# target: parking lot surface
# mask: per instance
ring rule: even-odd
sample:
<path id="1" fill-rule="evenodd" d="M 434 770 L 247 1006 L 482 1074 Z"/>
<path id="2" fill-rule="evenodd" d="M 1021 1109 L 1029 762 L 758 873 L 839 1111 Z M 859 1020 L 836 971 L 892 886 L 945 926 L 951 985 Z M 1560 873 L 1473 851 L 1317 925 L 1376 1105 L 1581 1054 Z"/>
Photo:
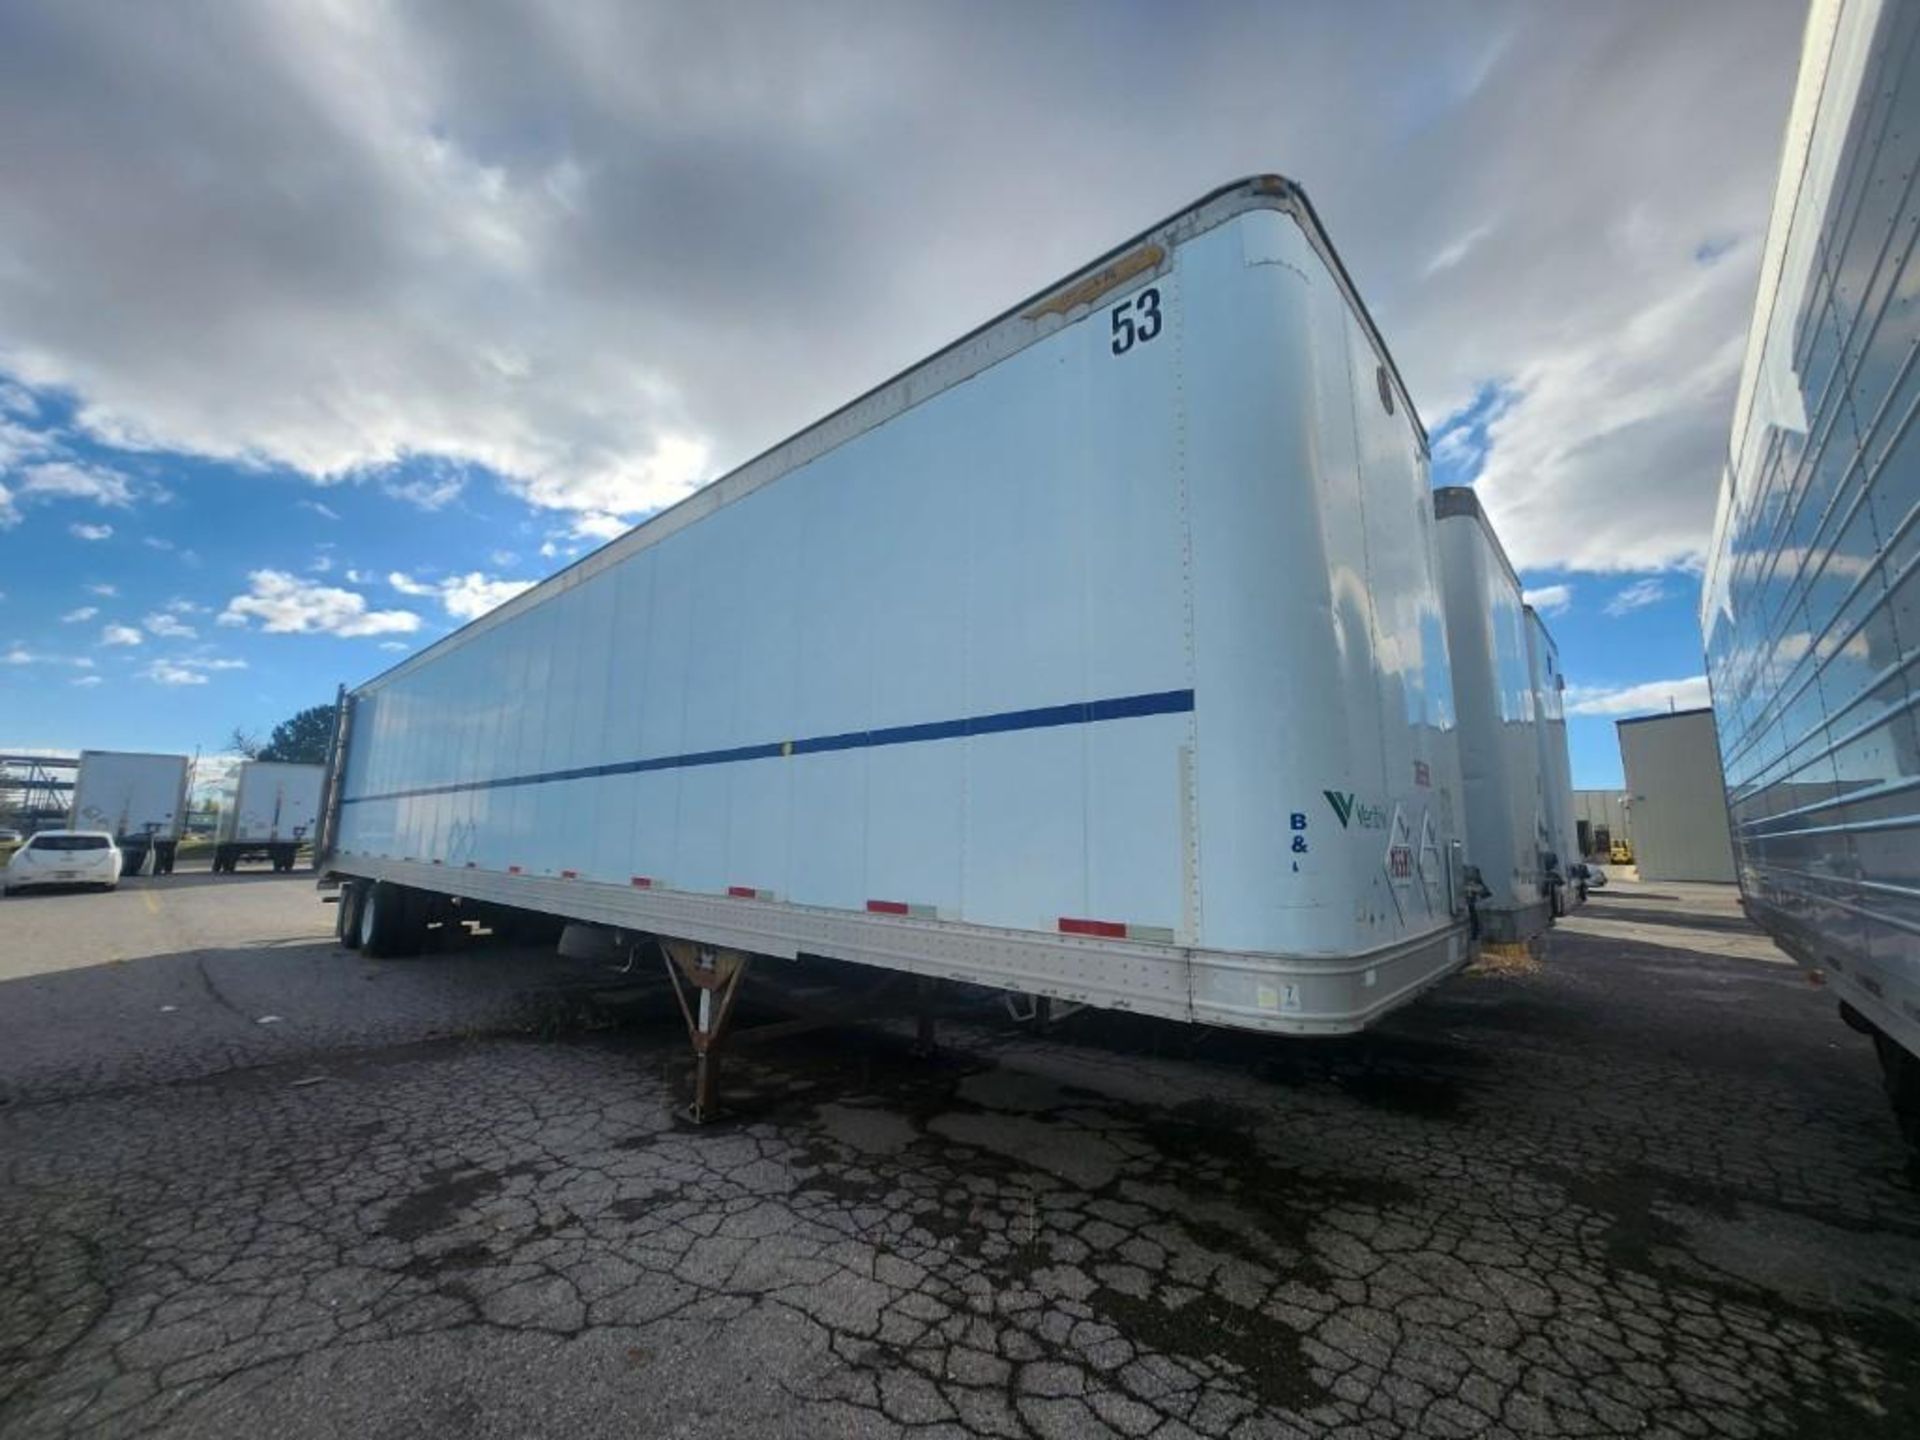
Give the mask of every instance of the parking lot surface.
<path id="1" fill-rule="evenodd" d="M 1086 1013 L 1038 1035 L 975 1000 L 956 999 L 934 1059 L 916 1058 L 901 1023 L 824 1031 L 744 1051 L 725 1074 L 737 1119 L 699 1131 L 677 1121 L 688 1061 L 671 1000 L 650 974 L 487 945 L 386 963 L 338 951 L 309 879 L 177 876 L 101 894 L 0 902 L 0 1431 L 10 1436 L 1224 1436 L 1912 1436 L 1920 1433 L 1920 1201 L 1864 1042 L 1716 896 L 1621 884 L 1559 933 L 1540 972 L 1461 976 L 1359 1040 L 1294 1044 Z"/>

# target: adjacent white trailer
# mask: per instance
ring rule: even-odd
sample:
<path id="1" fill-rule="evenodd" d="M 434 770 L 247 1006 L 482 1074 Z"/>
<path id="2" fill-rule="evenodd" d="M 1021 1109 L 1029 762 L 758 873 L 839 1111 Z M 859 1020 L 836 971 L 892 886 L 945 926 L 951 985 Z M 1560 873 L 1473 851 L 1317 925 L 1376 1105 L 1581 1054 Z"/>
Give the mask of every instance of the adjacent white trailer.
<path id="1" fill-rule="evenodd" d="M 73 793 L 69 827 L 78 830 L 104 830 L 113 834 L 124 855 L 124 873 L 136 875 L 151 865 L 155 873 L 170 873 L 186 816 L 190 760 L 180 755 L 83 750 L 80 757 Z"/>
<path id="2" fill-rule="evenodd" d="M 1541 739 L 1538 735 L 1528 616 L 1519 580 L 1473 491 L 1466 487 L 1444 487 L 1433 491 L 1447 632 L 1458 715 L 1467 854 L 1486 892 L 1478 907 L 1480 934 L 1493 943 L 1524 943 L 1547 928 L 1552 908 L 1547 861 L 1548 820 L 1543 800 Z"/>
<path id="3" fill-rule="evenodd" d="M 1536 609 L 1525 605 L 1531 690 L 1536 736 L 1540 752 L 1539 769 L 1542 791 L 1543 847 L 1554 900 L 1562 913 L 1576 907 L 1585 897 L 1583 887 L 1574 883 L 1573 866 L 1583 863 L 1575 824 L 1569 747 L 1564 706 L 1565 676 L 1560 664 L 1557 645 Z"/>
<path id="4" fill-rule="evenodd" d="M 382 949 L 416 944 L 422 918 L 451 897 L 667 937 L 691 977 L 727 972 L 726 955 L 816 955 L 1184 1020 L 1291 1033 L 1354 1031 L 1433 984 L 1468 959 L 1453 712 L 1422 428 L 1388 354 L 1300 189 L 1274 176 L 1226 186 L 352 693 L 344 705 L 324 869 L 347 878 L 341 921 L 348 938 Z"/>
<path id="5" fill-rule="evenodd" d="M 1872 0 L 1814 0 L 1786 137 L 1703 594 L 1702 620 L 1736 867 L 1747 910 L 1790 954 L 1829 978 L 1851 1025 L 1872 1035 L 1907 1138 L 1920 1147 L 1920 728 L 1920 425 L 1920 252 L 1914 245 L 1920 209 L 1920 7 Z"/>
<path id="6" fill-rule="evenodd" d="M 238 766 L 220 815 L 213 864 L 214 871 L 232 873 L 243 859 L 268 858 L 276 871 L 291 871 L 300 845 L 315 838 L 325 771 L 322 765 L 249 760 Z"/>

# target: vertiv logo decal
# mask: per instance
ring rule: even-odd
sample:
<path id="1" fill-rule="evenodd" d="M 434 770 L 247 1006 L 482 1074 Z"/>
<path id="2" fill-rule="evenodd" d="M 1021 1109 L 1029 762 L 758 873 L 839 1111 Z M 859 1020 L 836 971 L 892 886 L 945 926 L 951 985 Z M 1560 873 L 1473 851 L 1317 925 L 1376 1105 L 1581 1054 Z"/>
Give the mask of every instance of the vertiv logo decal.
<path id="1" fill-rule="evenodd" d="M 1323 794 L 1329 803 L 1343 828 L 1348 828 L 1355 820 L 1362 829 L 1386 829 L 1388 819 L 1385 806 L 1357 803 L 1354 793 L 1323 790 Z"/>

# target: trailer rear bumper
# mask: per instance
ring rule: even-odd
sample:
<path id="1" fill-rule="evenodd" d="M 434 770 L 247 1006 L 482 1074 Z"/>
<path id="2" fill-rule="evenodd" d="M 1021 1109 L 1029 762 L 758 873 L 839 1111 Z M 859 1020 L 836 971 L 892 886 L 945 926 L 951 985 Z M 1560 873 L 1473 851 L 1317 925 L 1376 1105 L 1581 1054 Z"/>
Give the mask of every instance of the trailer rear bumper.
<path id="1" fill-rule="evenodd" d="M 326 871 L 335 876 L 387 881 L 432 892 L 783 960 L 810 954 L 901 972 L 1050 997 L 1061 1001 L 1225 1027 L 1304 1035 L 1332 1035 L 1356 1032 L 1464 966 L 1472 955 L 1466 926 L 1459 923 L 1362 954 L 1329 956 L 1216 951 L 1161 943 L 999 928 L 942 920 L 835 910 L 774 901 L 464 868 L 345 854 L 331 857 Z"/>

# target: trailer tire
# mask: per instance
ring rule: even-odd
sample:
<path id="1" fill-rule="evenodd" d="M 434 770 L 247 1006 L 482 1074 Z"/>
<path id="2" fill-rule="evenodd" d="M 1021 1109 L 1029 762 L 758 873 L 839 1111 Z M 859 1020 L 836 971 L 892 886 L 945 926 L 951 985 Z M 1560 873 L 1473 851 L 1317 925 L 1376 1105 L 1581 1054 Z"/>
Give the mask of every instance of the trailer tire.
<path id="1" fill-rule="evenodd" d="M 1899 1043 L 1876 1031 L 1874 1039 L 1883 1072 L 1887 1094 L 1903 1137 L 1920 1158 L 1920 1059 L 1907 1051 Z"/>
<path id="2" fill-rule="evenodd" d="M 425 897 L 416 891 L 387 881 L 376 881 L 366 888 L 360 906 L 359 927 L 362 952 L 373 958 L 391 958 L 418 954 L 424 933 Z"/>
<path id="3" fill-rule="evenodd" d="M 342 883 L 336 909 L 336 940 L 343 949 L 358 950 L 361 946 L 361 908 L 365 887 L 364 882 L 349 880 Z"/>

